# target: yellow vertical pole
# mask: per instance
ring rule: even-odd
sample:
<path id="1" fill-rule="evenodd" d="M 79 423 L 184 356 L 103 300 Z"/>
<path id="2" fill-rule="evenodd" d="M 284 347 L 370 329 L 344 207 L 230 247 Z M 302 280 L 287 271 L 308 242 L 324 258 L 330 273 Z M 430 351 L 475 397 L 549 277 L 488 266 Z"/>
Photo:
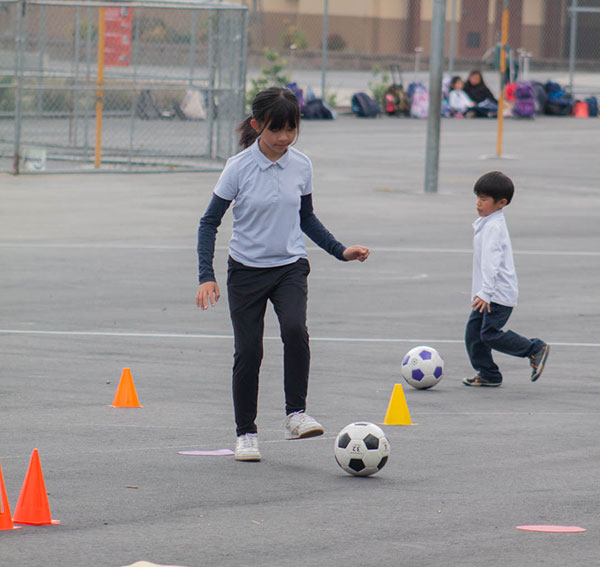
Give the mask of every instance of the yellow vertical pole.
<path id="1" fill-rule="evenodd" d="M 95 167 L 100 167 L 101 161 L 102 135 L 103 92 L 104 68 L 105 29 L 105 7 L 101 7 L 99 10 L 98 35 L 98 48 L 97 61 L 98 67 L 96 101 L 96 129 L 95 158 L 94 163 Z"/>
<path id="2" fill-rule="evenodd" d="M 497 131 L 497 146 L 496 153 L 498 157 L 502 156 L 503 135 L 504 117 L 504 86 L 506 67 L 506 63 L 505 50 L 508 39 L 509 13 L 508 4 L 508 0 L 503 0 L 504 4 L 502 14 L 501 42 L 500 55 L 500 90 L 498 102 Z"/>

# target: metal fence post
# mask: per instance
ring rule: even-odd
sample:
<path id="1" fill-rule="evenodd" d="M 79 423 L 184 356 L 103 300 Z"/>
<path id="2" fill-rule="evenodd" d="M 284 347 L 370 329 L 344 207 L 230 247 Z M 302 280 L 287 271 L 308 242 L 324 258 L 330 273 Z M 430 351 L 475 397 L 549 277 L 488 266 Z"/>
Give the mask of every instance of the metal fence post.
<path id="1" fill-rule="evenodd" d="M 37 98 L 38 114 L 41 116 L 43 108 L 42 102 L 43 94 L 43 80 L 44 66 L 45 44 L 45 39 L 46 7 L 44 4 L 41 8 L 40 23 L 39 49 L 38 64 L 38 89 Z"/>
<path id="2" fill-rule="evenodd" d="M 217 49 L 215 45 L 218 23 L 218 11 L 210 14 L 209 42 L 208 57 L 209 74 L 208 83 L 208 144 L 207 153 L 209 157 L 215 157 L 214 144 L 214 119 L 216 110 L 215 107 L 215 91 L 216 69 L 216 55 Z"/>
<path id="3" fill-rule="evenodd" d="M 132 49 L 131 64 L 133 72 L 133 93 L 130 110 L 129 148 L 128 149 L 128 166 L 131 170 L 134 150 L 135 122 L 138 98 L 137 73 L 138 59 L 140 32 L 141 8 L 135 8 L 134 17 L 138 20 L 133 20 L 135 23 L 134 28 L 134 32 L 132 40 Z"/>
<path id="4" fill-rule="evenodd" d="M 97 62 L 98 66 L 97 77 L 96 104 L 96 126 L 95 149 L 95 157 L 94 164 L 97 169 L 101 164 L 102 140 L 102 125 L 103 105 L 104 69 L 105 30 L 105 13 L 106 9 L 103 5 L 99 10 L 98 35 L 98 47 Z"/>
<path id="5" fill-rule="evenodd" d="M 86 8 L 87 13 L 86 46 L 86 78 L 85 83 L 86 87 L 84 121 L 84 143 L 83 152 L 85 157 L 87 158 L 89 151 L 89 125 L 90 117 L 89 113 L 92 103 L 91 97 L 92 93 L 91 80 L 91 63 L 92 53 L 91 48 L 92 36 L 92 9 L 89 7 Z"/>
<path id="6" fill-rule="evenodd" d="M 240 44 L 240 58 L 239 73 L 240 73 L 238 86 L 240 90 L 239 101 L 239 111 L 242 118 L 245 114 L 245 102 L 246 94 L 247 72 L 248 46 L 248 34 L 249 10 L 244 10 L 241 20 L 242 31 L 241 32 L 242 36 Z"/>
<path id="7" fill-rule="evenodd" d="M 15 49 L 15 79 L 17 87 L 16 91 L 15 112 L 15 128 L 13 160 L 13 174 L 19 174 L 19 165 L 21 149 L 22 109 L 22 104 L 24 72 L 24 54 L 25 46 L 24 35 L 25 33 L 23 23 L 26 12 L 26 4 L 25 0 L 20 0 L 17 11 L 16 26 Z"/>
<path id="8" fill-rule="evenodd" d="M 197 27 L 198 14 L 197 11 L 193 11 L 191 21 L 190 41 L 189 64 L 189 83 L 190 87 L 192 87 L 194 76 L 196 49 Z"/>
<path id="9" fill-rule="evenodd" d="M 577 13 L 576 9 L 578 5 L 578 0 L 572 0 L 570 14 L 571 19 L 570 24 L 570 37 L 569 60 L 569 92 L 573 98 L 574 84 L 574 78 L 577 37 Z"/>
<path id="10" fill-rule="evenodd" d="M 326 77 L 327 67 L 328 45 L 328 0 L 324 0 L 323 28 L 322 35 L 322 58 L 321 81 L 321 97 L 324 102 L 326 98 Z"/>
<path id="11" fill-rule="evenodd" d="M 449 48 L 449 57 L 448 72 L 451 78 L 454 74 L 455 58 L 456 28 L 456 0 L 452 0 L 451 11 L 450 39 Z"/>
<path id="12" fill-rule="evenodd" d="M 79 94 L 79 71 L 80 49 L 80 6 L 75 7 L 74 55 L 75 59 L 74 66 L 74 87 L 72 95 L 73 130 L 72 145 L 77 148 L 78 142 Z"/>
<path id="13" fill-rule="evenodd" d="M 446 18 L 446 0 L 434 0 L 431 34 L 431 42 L 429 82 L 429 104 L 426 143 L 425 178 L 425 193 L 436 193 L 438 186 L 439 152 L 441 117 L 441 108 L 444 43 Z"/>

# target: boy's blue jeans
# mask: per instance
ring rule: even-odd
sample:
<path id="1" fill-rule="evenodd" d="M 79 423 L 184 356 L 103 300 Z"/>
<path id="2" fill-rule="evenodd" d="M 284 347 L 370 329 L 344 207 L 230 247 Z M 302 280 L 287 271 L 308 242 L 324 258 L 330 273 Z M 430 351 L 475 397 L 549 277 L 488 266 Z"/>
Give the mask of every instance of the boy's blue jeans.
<path id="1" fill-rule="evenodd" d="M 489 312 L 472 311 L 467 323 L 465 335 L 466 348 L 473 368 L 483 377 L 491 381 L 502 381 L 502 375 L 498 367 L 492 359 L 492 349 L 517 357 L 528 357 L 539 350 L 545 343 L 538 338 L 529 339 L 509 330 L 505 332 L 501 330 L 508 320 L 512 312 L 513 308 L 491 302 Z"/>

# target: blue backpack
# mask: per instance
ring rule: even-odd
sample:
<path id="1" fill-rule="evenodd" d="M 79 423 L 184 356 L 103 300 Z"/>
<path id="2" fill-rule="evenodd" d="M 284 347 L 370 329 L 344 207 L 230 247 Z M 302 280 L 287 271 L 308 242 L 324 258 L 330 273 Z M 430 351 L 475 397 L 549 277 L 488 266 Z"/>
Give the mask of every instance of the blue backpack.
<path id="1" fill-rule="evenodd" d="M 570 115 L 572 111 L 572 101 L 563 88 L 557 83 L 552 81 L 548 81 L 545 86 L 548 95 L 548 99 L 544 107 L 544 113 L 550 115 L 557 115 L 561 116 Z"/>
<path id="2" fill-rule="evenodd" d="M 597 117 L 598 115 L 598 100 L 595 96 L 591 96 L 587 98 L 586 97 L 585 101 L 588 105 L 589 118 L 590 117 Z"/>
<path id="3" fill-rule="evenodd" d="M 377 102 L 363 92 L 358 92 L 353 95 L 351 99 L 351 107 L 353 112 L 359 117 L 376 117 L 382 112 Z"/>

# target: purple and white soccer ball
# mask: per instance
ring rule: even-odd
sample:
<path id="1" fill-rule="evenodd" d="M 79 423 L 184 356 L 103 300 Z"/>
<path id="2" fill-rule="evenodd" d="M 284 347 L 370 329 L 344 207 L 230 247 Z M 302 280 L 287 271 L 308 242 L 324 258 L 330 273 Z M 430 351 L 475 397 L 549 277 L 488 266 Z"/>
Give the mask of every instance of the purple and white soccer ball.
<path id="1" fill-rule="evenodd" d="M 402 361 L 401 368 L 401 374 L 407 383 L 417 389 L 427 389 L 432 387 L 439 383 L 443 376 L 444 366 L 444 360 L 435 348 L 425 346 L 418 346 L 407 352 Z"/>
<path id="2" fill-rule="evenodd" d="M 348 425 L 341 430 L 336 438 L 334 446 L 334 453 L 337 464 L 347 473 L 357 476 L 369 476 L 376 473 L 384 467 L 390 454 L 390 444 L 383 431 L 376 425 L 370 422 L 356 422 Z"/>

